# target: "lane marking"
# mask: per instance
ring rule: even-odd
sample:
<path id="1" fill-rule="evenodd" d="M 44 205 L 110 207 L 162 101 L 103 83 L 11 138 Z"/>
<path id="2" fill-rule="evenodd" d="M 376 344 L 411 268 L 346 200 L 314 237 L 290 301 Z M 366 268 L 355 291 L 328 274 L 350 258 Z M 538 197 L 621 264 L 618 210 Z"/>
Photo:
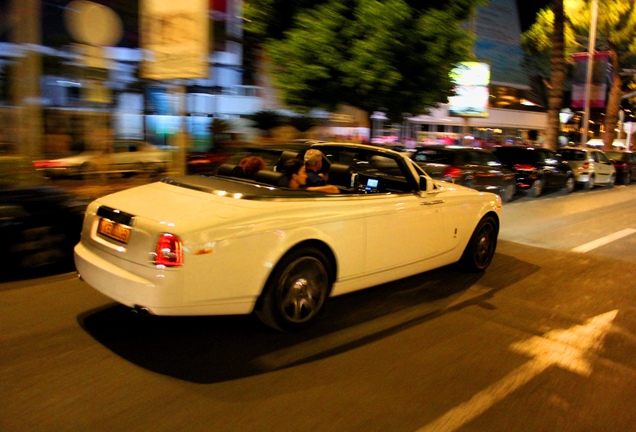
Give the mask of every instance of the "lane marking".
<path id="1" fill-rule="evenodd" d="M 609 235 L 587 243 L 574 248 L 570 250 L 572 252 L 585 253 L 596 248 L 600 247 L 624 237 L 636 233 L 636 229 L 628 228 Z"/>
<path id="2" fill-rule="evenodd" d="M 432 422 L 417 430 L 417 432 L 454 432 L 488 410 L 496 403 L 500 401 L 548 368 L 554 365 L 584 376 L 589 376 L 592 370 L 590 359 L 596 358 L 596 352 L 601 349 L 605 336 L 611 327 L 612 322 L 619 311 L 615 310 L 589 319 L 585 325 L 578 325 L 566 330 L 552 330 L 541 337 L 537 336 L 512 344 L 510 348 L 516 352 L 535 357 L 511 372 L 503 378 L 475 395 L 470 400 L 453 408 Z"/>

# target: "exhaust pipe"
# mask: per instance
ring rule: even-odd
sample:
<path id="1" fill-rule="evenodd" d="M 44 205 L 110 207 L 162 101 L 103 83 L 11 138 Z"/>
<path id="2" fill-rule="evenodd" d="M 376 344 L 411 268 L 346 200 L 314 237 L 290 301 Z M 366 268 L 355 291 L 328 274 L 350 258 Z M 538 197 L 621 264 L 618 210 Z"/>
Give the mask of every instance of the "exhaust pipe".
<path id="1" fill-rule="evenodd" d="M 149 308 L 138 305 L 134 305 L 134 306 L 132 309 L 133 312 L 141 315 L 148 316 L 152 315 L 152 314 L 149 309 Z"/>

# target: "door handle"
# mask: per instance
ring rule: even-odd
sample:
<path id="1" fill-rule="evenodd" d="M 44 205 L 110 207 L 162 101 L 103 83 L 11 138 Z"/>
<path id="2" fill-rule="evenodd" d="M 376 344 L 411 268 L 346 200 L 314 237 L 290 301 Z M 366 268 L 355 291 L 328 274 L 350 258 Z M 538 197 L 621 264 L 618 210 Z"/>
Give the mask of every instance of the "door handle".
<path id="1" fill-rule="evenodd" d="M 442 200 L 433 200 L 429 201 L 425 201 L 420 203 L 422 205 L 433 205 L 442 204 L 446 201 Z"/>

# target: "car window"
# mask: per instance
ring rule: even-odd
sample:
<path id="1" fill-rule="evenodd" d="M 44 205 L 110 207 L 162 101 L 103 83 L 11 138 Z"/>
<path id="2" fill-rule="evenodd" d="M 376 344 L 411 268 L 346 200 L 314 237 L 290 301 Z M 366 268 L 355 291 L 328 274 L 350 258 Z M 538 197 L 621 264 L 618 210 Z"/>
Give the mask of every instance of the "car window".
<path id="1" fill-rule="evenodd" d="M 494 150 L 495 156 L 501 161 L 509 165 L 520 164 L 532 164 L 536 163 L 537 159 L 537 154 L 535 151 L 522 148 L 506 147 L 499 147 Z"/>
<path id="2" fill-rule="evenodd" d="M 501 167 L 501 163 L 497 158 L 497 157 L 490 153 L 486 152 L 480 152 L 481 156 L 484 160 L 486 165 L 493 167 Z"/>
<path id="3" fill-rule="evenodd" d="M 469 164 L 474 164 L 481 165 L 485 163 L 485 161 L 482 157 L 481 152 L 477 151 L 471 151 L 464 152 L 464 163 Z"/>
<path id="4" fill-rule="evenodd" d="M 413 160 L 417 162 L 435 163 L 446 164 L 452 164 L 453 152 L 447 150 L 441 149 L 424 149 L 416 152 L 412 157 Z"/>
<path id="5" fill-rule="evenodd" d="M 598 162 L 603 163 L 608 163 L 609 161 L 609 160 L 606 155 L 602 152 L 596 152 L 595 156 L 595 160 Z"/>
<path id="6" fill-rule="evenodd" d="M 564 160 L 573 161 L 585 161 L 587 157 L 584 151 L 572 149 L 564 149 L 560 152 Z"/>

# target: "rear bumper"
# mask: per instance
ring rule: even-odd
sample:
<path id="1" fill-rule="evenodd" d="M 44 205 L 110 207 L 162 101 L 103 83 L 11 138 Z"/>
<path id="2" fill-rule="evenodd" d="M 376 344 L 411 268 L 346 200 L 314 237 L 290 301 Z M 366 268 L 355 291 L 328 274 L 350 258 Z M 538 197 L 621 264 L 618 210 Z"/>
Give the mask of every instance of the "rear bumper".
<path id="1" fill-rule="evenodd" d="M 81 242 L 75 246 L 74 255 L 76 269 L 82 280 L 103 294 L 118 302 L 130 307 L 140 306 L 149 308 L 151 313 L 155 313 L 155 309 L 171 308 L 180 306 L 182 297 L 181 278 L 179 273 L 134 264 L 121 259 L 110 257 L 106 259 Z"/>

